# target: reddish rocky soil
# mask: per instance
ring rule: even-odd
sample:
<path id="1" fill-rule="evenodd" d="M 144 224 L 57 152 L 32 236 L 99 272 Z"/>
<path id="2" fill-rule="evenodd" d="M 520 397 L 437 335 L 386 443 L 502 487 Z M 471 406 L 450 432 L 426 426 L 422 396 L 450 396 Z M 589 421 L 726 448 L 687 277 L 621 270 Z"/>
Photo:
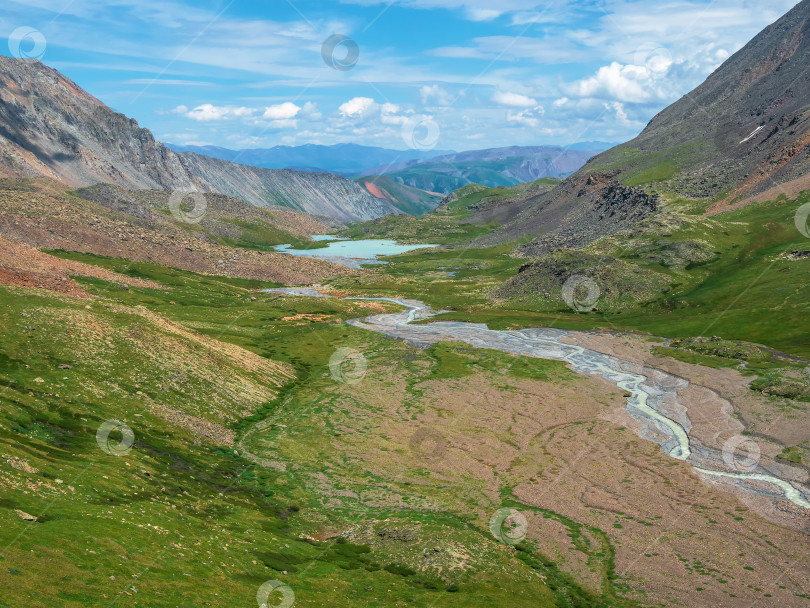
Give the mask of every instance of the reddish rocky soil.
<path id="1" fill-rule="evenodd" d="M 74 261 L 61 259 L 39 251 L 27 245 L 10 241 L 0 236 L 0 284 L 34 288 L 42 288 L 61 293 L 83 297 L 89 296 L 70 276 L 76 275 L 91 277 L 135 287 L 163 288 L 161 286 L 149 281 L 129 277 L 97 267 Z"/>
<path id="2" fill-rule="evenodd" d="M 180 227 L 170 222 L 149 221 L 111 210 L 86 200 L 60 193 L 55 185 L 39 182 L 20 182 L 11 180 L 0 184 L 0 235 L 10 241 L 25 244 L 36 249 L 59 249 L 152 263 L 206 274 L 230 276 L 289 284 L 308 284 L 356 271 L 316 259 L 230 247 L 211 242 L 203 232 L 193 230 L 193 226 Z"/>

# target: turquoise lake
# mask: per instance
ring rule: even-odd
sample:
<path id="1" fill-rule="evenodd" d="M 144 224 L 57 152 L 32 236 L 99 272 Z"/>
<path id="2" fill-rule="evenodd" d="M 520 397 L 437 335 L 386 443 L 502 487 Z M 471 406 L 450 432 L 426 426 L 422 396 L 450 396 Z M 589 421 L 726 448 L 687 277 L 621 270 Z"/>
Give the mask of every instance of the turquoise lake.
<path id="1" fill-rule="evenodd" d="M 328 243 L 325 248 L 313 249 L 294 249 L 289 245 L 280 245 L 276 247 L 276 251 L 304 257 L 311 257 L 325 260 L 351 267 L 358 268 L 363 264 L 386 263 L 378 260 L 378 256 L 385 256 L 401 254 L 418 249 L 435 247 L 438 245 L 424 244 L 398 244 L 392 240 L 384 240 L 371 239 L 367 240 L 339 240 Z M 328 235 L 315 235 L 313 239 L 319 241 L 331 240 L 336 237 Z"/>

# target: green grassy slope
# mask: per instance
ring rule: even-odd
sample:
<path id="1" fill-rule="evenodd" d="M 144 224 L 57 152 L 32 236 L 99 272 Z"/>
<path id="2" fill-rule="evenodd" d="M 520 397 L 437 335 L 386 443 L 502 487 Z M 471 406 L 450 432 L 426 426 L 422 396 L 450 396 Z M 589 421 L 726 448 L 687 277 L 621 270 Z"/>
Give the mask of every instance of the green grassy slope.
<path id="1" fill-rule="evenodd" d="M 603 312 L 594 315 L 594 321 L 607 326 L 638 329 L 672 337 L 715 335 L 761 343 L 805 357 L 810 356 L 810 344 L 807 340 L 807 315 L 810 310 L 810 259 L 788 259 L 781 254 L 810 249 L 810 243 L 794 226 L 796 208 L 810 200 L 810 192 L 796 201 L 782 200 L 750 207 L 710 219 L 694 218 L 669 233 L 657 226 L 647 233 L 627 239 L 619 237 L 596 244 L 592 250 L 629 264 L 628 268 L 656 274 L 663 288 L 643 291 L 643 285 L 636 284 L 619 296 L 632 297 L 634 286 L 641 292 L 637 301 L 629 306 L 621 297 L 611 300 L 615 286 L 608 282 L 600 287 L 607 296 L 597 307 Z M 565 310 L 565 305 L 558 297 L 535 308 L 552 312 Z M 580 270 L 584 273 L 598 277 L 600 266 L 593 264 Z M 524 292 L 506 305 L 515 305 L 532 296 Z"/>
<path id="2" fill-rule="evenodd" d="M 524 159 L 515 157 L 496 160 L 463 161 L 453 162 L 424 162 L 400 171 L 389 173 L 389 177 L 413 187 L 434 192 L 449 193 L 470 184 L 481 184 L 490 188 L 509 187 L 523 183 L 518 179 L 509 175 L 510 171 L 515 169 Z M 564 176 L 560 175 L 553 178 Z"/>
<path id="3" fill-rule="evenodd" d="M 399 209 L 408 215 L 419 216 L 434 210 L 441 201 L 444 196 L 408 186 L 387 175 L 360 178 L 356 180 L 375 196 L 382 195 L 390 200 Z"/>
<path id="4" fill-rule="evenodd" d="M 173 200 L 174 193 L 158 190 L 146 190 L 130 191 L 105 184 L 101 184 L 69 193 L 109 209 L 139 218 L 150 226 L 158 223 L 152 214 L 187 233 L 218 244 L 265 251 L 272 250 L 274 245 L 311 242 L 309 234 L 327 232 L 330 228 L 309 215 L 288 209 L 277 208 L 269 209 L 254 207 L 240 200 L 216 194 L 187 195 L 183 200 Z M 9 187 L 25 188 L 25 180 L 6 180 L 3 184 Z"/>
<path id="5" fill-rule="evenodd" d="M 556 184 L 556 180 L 544 178 L 533 182 L 519 185 L 512 188 L 489 188 L 476 184 L 469 184 L 454 191 L 449 203 L 441 205 L 433 211 L 416 218 L 405 216 L 389 216 L 365 222 L 357 222 L 340 232 L 341 236 L 355 239 L 372 238 L 389 238 L 405 243 L 422 243 L 426 242 L 449 245 L 460 245 L 491 233 L 498 229 L 498 222 L 476 219 L 476 210 L 485 205 L 507 204 L 516 196 L 522 195 L 529 188 L 549 188 Z"/>
<path id="6" fill-rule="evenodd" d="M 390 174 L 393 179 L 400 180 L 414 187 L 439 192 L 452 192 L 470 183 L 480 183 L 493 188 L 504 186 L 512 186 L 518 184 L 519 180 L 503 175 L 502 171 L 507 170 L 515 159 L 506 159 L 502 161 L 491 161 L 448 163 L 439 163 L 415 166 L 411 168 Z"/>

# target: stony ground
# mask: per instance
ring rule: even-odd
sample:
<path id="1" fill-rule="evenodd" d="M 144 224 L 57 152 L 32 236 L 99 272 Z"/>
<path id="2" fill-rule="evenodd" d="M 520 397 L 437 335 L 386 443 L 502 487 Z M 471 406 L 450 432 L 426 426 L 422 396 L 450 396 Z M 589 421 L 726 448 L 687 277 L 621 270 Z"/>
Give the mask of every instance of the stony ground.
<path id="1" fill-rule="evenodd" d="M 347 269 L 319 260 L 293 257 L 266 251 L 227 246 L 214 242 L 194 224 L 170 221 L 161 217 L 144 219 L 110 210 L 89 201 L 60 193 L 52 188 L 35 184 L 29 187 L 15 182 L 0 190 L 0 236 L 39 249 L 60 249 L 139 261 L 149 261 L 196 272 L 294 284 L 317 282 L 351 272 Z"/>

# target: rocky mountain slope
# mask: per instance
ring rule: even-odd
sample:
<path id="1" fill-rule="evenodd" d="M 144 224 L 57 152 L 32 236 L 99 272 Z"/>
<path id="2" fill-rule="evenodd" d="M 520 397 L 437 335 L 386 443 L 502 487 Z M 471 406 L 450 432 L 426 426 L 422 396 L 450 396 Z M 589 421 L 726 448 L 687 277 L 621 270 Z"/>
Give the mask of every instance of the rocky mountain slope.
<path id="1" fill-rule="evenodd" d="M 615 163 L 622 155 L 642 153 L 660 156 L 662 152 L 670 156 L 674 164 L 665 185 L 677 194 L 691 198 L 719 197 L 726 203 L 755 194 L 806 175 L 810 170 L 810 31 L 810 2 L 804 0 L 779 20 L 764 30 L 742 49 L 728 60 L 701 85 L 655 117 L 638 138 L 611 151 L 598 160 L 599 164 Z M 649 174 L 636 173 L 636 181 L 652 181 Z M 633 163 L 625 172 L 644 171 L 643 165 L 637 168 Z"/>
<path id="2" fill-rule="evenodd" d="M 180 223 L 199 226 L 213 238 L 231 239 L 235 242 L 242 240 L 250 233 L 263 233 L 267 245 L 289 243 L 293 241 L 311 241 L 310 234 L 327 234 L 341 225 L 328 218 L 324 218 L 325 223 L 317 220 L 311 215 L 283 207 L 257 208 L 238 199 L 218 194 L 178 194 L 163 190 L 127 190 L 107 183 L 76 190 L 79 197 L 110 209 L 142 219 L 162 217 Z"/>
<path id="3" fill-rule="evenodd" d="M 522 203 L 531 205 L 510 222 L 514 225 L 519 225 L 522 232 L 542 235 L 519 247 L 515 252 L 526 257 L 538 256 L 560 248 L 575 248 L 584 246 L 608 234 L 613 234 L 655 214 L 658 210 L 659 197 L 638 187 L 627 187 L 620 183 L 615 172 L 603 174 L 594 174 L 566 181 L 547 194 L 511 201 L 508 207 L 500 206 L 501 214 L 510 213 Z"/>
<path id="4" fill-rule="evenodd" d="M 131 277 L 95 266 L 71 260 L 64 260 L 37 250 L 27 245 L 10 241 L 0 236 L 0 285 L 7 285 L 43 289 L 86 298 L 88 293 L 71 277 L 77 276 L 90 277 L 117 283 L 120 289 L 124 289 L 128 286 L 161 289 L 163 287 L 151 281 Z"/>
<path id="5" fill-rule="evenodd" d="M 34 60 L 22 60 L 0 57 L 0 177 L 47 177 L 72 187 L 90 186 L 99 183 L 110 183 L 131 189 L 193 190 L 233 195 L 255 206 L 281 205 L 343 221 L 370 219 L 399 211 L 387 201 L 374 197 L 358 184 L 335 175 L 303 173 L 256 168 L 193 154 L 179 155 L 155 140 L 150 131 L 139 127 L 137 122 L 113 111 L 60 73 Z"/>
<path id="6" fill-rule="evenodd" d="M 512 147 L 470 151 L 439 156 L 430 159 L 401 162 L 378 167 L 368 171 L 367 175 L 386 175 L 401 183 L 418 189 L 447 194 L 471 183 L 477 183 L 489 187 L 511 186 L 548 177 L 565 177 L 581 168 L 596 152 L 585 150 L 565 149 L 557 147 Z"/>
<path id="7" fill-rule="evenodd" d="M 810 0 L 804 0 L 782 18 L 764 30 L 709 77 L 703 84 L 657 115 L 636 139 L 599 155 L 549 193 L 509 205 L 502 230 L 477 242 L 484 246 L 532 235 L 535 240 L 519 249 L 520 255 L 537 256 L 558 247 L 575 247 L 616 232 L 653 213 L 660 203 L 681 198 L 704 201 L 713 213 L 743 205 L 761 195 L 772 199 L 782 192 L 795 193 L 810 186 L 810 30 Z"/>
<path id="8" fill-rule="evenodd" d="M 334 174 L 301 172 L 288 170 L 276 170 L 252 167 L 190 153 L 185 153 L 180 156 L 181 161 L 191 175 L 206 185 L 212 191 L 239 198 L 256 206 L 285 206 L 319 216 L 327 216 L 342 222 L 365 220 L 401 212 L 390 200 L 376 198 L 355 182 Z"/>

